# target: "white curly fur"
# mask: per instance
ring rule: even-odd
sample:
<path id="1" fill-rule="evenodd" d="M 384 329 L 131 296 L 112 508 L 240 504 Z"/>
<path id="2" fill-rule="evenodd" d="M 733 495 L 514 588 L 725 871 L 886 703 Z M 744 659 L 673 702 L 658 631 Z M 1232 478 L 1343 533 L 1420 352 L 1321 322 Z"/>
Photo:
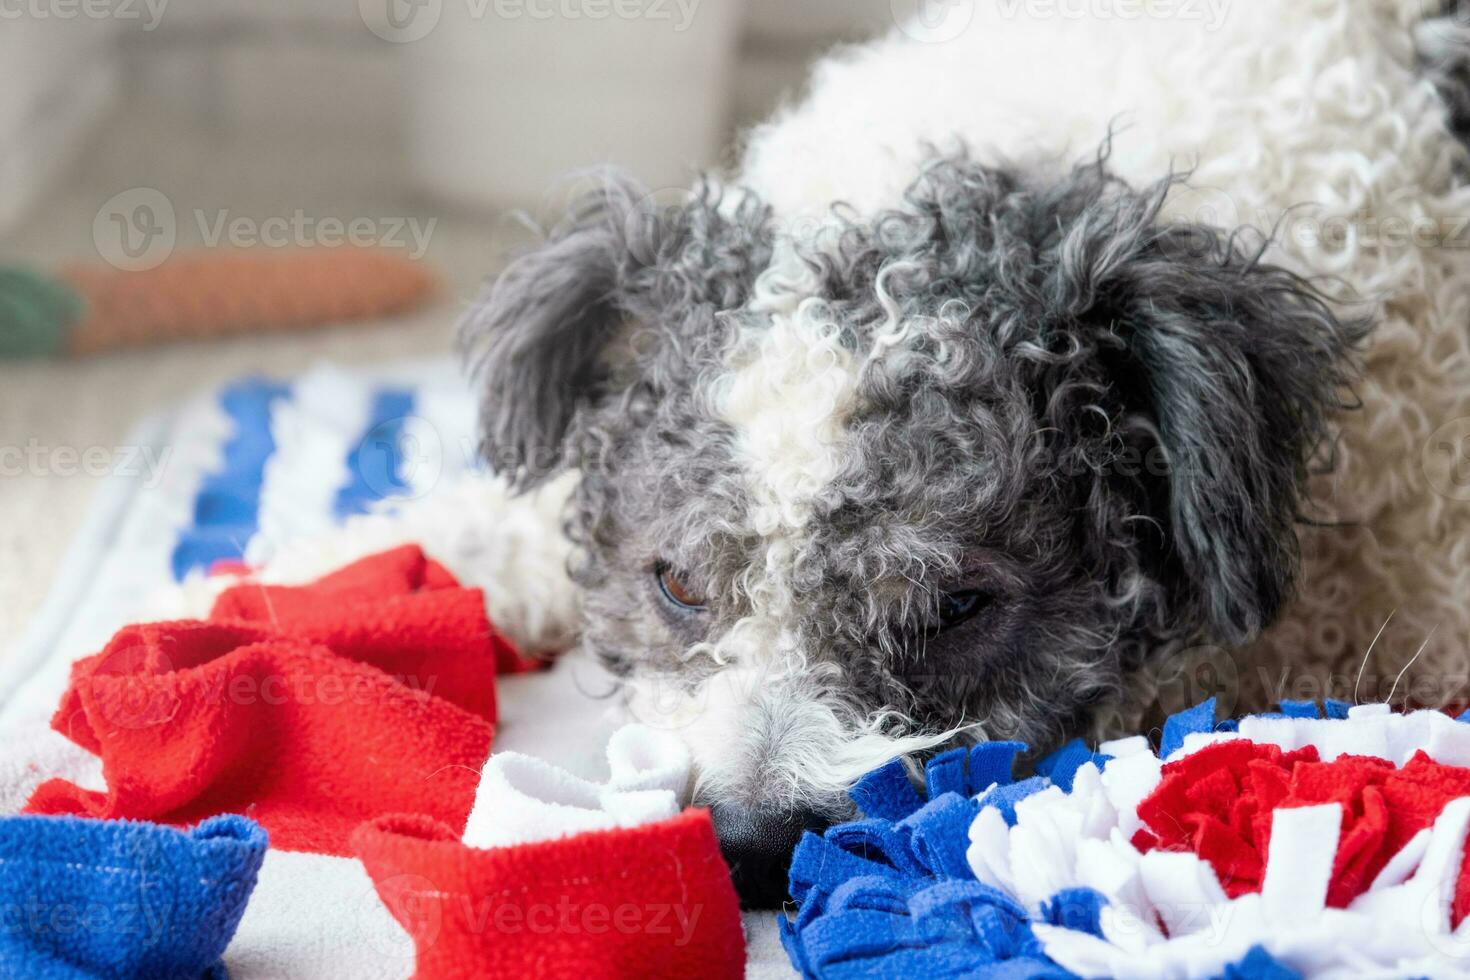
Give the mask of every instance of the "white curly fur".
<path id="1" fill-rule="evenodd" d="M 756 325 L 743 331 L 728 358 L 728 373 L 721 377 L 712 394 L 722 417 L 736 433 L 736 455 L 745 470 L 752 506 L 751 527 L 768 542 L 764 567 L 748 570 L 746 588 L 765 613 L 779 618 L 792 602 L 790 577 L 813 502 L 840 470 L 844 456 L 843 434 L 855 398 L 859 364 L 841 340 L 841 326 L 813 295 L 818 289 L 813 271 L 790 250 L 783 250 L 757 281 L 750 311 L 762 317 Z"/>
<path id="2" fill-rule="evenodd" d="M 1351 677 L 1386 617 L 1398 610 L 1375 650 L 1364 698 L 1387 696 L 1389 682 L 1428 636 L 1432 638 L 1411 672 L 1418 702 L 1452 698 L 1465 678 L 1470 628 L 1470 493 L 1445 482 L 1437 454 L 1470 429 L 1470 190 L 1460 176 L 1467 154 L 1448 129 L 1444 105 L 1416 60 L 1416 51 L 1458 46 L 1465 40 L 1430 0 L 1253 0 L 1225 5 L 1214 19 L 1183 16 L 1189 5 L 1144 5 L 1141 17 L 1062 16 L 1062 5 L 997 0 L 943 5 L 950 19 L 835 53 L 818 66 L 806 97 L 751 133 L 741 177 L 790 223 L 809 221 L 839 200 L 864 213 L 893 206 L 925 157 L 963 141 L 982 162 L 1069 162 L 1090 155 L 1113 132 L 1111 168 L 1126 180 L 1145 185 L 1173 169 L 1194 168 L 1188 187 L 1172 192 L 1165 216 L 1279 232 L 1267 258 L 1306 275 L 1337 277 L 1325 285 L 1347 313 L 1371 313 L 1378 325 L 1365 354 L 1360 411 L 1345 415 L 1335 471 L 1314 482 L 1319 518 L 1351 525 L 1302 529 L 1305 565 L 1299 598 L 1239 669 L 1245 699 L 1352 694 L 1327 685 Z"/>

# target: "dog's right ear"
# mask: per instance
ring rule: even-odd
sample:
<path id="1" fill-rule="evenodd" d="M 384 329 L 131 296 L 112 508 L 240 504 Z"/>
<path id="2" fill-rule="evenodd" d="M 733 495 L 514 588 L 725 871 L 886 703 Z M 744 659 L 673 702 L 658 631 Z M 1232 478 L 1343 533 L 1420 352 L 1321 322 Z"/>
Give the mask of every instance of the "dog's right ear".
<path id="1" fill-rule="evenodd" d="M 640 202 L 646 199 L 641 189 L 627 179 L 607 178 L 598 189 L 583 194 L 540 246 L 513 261 L 465 316 L 459 327 L 459 343 L 480 392 L 480 452 L 494 470 L 507 476 L 518 491 L 543 483 L 564 467 L 564 442 L 578 409 L 597 399 L 607 379 L 602 354 L 624 319 L 617 300 L 621 286 L 637 267 L 638 243 Z"/>

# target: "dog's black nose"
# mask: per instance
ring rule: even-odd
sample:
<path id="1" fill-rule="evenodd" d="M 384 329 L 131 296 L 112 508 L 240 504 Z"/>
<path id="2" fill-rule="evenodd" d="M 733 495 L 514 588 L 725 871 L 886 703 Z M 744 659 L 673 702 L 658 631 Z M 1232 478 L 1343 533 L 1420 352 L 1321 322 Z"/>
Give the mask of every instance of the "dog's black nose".
<path id="1" fill-rule="evenodd" d="M 763 806 L 751 807 L 721 802 L 710 806 L 711 816 L 721 847 L 743 907 L 750 909 L 777 908 L 788 898 L 788 874 L 793 852 L 804 831 L 821 832 L 830 822 L 814 811 Z"/>

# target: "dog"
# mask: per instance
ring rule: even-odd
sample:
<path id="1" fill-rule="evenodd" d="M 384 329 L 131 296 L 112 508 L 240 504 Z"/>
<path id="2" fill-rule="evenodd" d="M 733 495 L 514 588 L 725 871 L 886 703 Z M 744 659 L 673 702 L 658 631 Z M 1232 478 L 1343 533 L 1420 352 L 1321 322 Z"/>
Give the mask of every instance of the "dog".
<path id="1" fill-rule="evenodd" d="M 753 906 L 779 903 L 796 838 L 852 814 L 844 790 L 874 766 L 968 741 L 1014 738 L 1042 748 L 1144 709 L 1168 664 L 1206 662 L 1237 703 L 1346 692 L 1289 685 L 1349 677 L 1368 653 L 1398 669 L 1417 646 L 1421 670 L 1450 687 L 1470 644 L 1470 492 L 1455 480 L 1470 408 L 1470 249 L 1452 235 L 1470 205 L 1464 136 L 1470 39 L 1463 8 L 1415 0 L 1250 0 L 1203 21 L 1184 4 L 994 2 L 938 4 L 881 39 L 836 51 L 817 65 L 805 96 L 750 132 L 734 172 L 703 178 L 678 200 L 611 175 L 579 199 L 539 246 L 512 261 L 465 317 L 461 339 L 482 395 L 483 456 L 521 493 L 555 480 L 569 494 L 564 513 L 584 644 L 620 679 L 630 713 L 683 733 L 742 897 Z"/>

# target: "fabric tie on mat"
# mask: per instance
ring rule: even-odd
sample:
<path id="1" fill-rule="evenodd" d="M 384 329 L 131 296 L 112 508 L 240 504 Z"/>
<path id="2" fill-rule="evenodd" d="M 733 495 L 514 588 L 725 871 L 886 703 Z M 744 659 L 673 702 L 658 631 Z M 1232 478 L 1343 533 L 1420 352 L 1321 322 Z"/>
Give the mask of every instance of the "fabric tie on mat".
<path id="1" fill-rule="evenodd" d="M 525 976 L 577 978 L 738 977 L 743 973 L 745 946 L 737 899 L 706 810 L 680 810 L 689 789 L 692 760 L 678 737 L 636 724 L 615 731 L 606 749 L 610 776 L 605 784 L 584 780 L 546 762 L 518 753 L 497 754 L 485 764 L 479 795 L 462 840 L 447 827 L 422 817 L 390 816 L 373 821 L 354 834 L 353 843 L 388 910 L 415 941 L 418 980 Z"/>
<path id="2" fill-rule="evenodd" d="M 1400 769 L 1383 759 L 1349 756 L 1322 763 L 1315 745 L 1285 753 L 1276 745 L 1231 741 L 1207 747 L 1165 766 L 1159 787 L 1139 807 L 1139 816 L 1158 833 L 1140 829 L 1132 841 L 1142 852 L 1160 848 L 1191 851 L 1210 863 L 1230 898 L 1263 888 L 1268 843 L 1273 840 L 1272 813 L 1279 809 L 1329 803 L 1340 804 L 1342 834 L 1326 896 L 1326 905 L 1342 909 L 1366 888 L 1415 835 L 1430 826 L 1449 801 L 1470 794 L 1470 770 L 1442 765 L 1421 752 Z M 1456 892 L 1453 921 L 1456 926 L 1470 908 L 1470 878 L 1463 874 Z"/>
<path id="3" fill-rule="evenodd" d="M 383 817 L 359 829 L 352 842 L 388 910 L 411 936 L 417 953 L 414 980 L 541 977 L 574 980 L 683 980 L 690 977 L 733 980 L 744 975 L 745 947 L 737 898 L 706 810 L 688 810 L 656 823 L 589 832 L 514 846 L 483 848 L 464 845 L 450 828 L 421 817 Z"/>
<path id="4" fill-rule="evenodd" d="M 26 807 L 29 813 L 66 813 L 187 823 L 218 813 L 243 813 L 265 825 L 276 848 L 345 855 L 352 830 L 363 821 L 389 813 L 421 814 L 461 829 L 474 801 L 479 770 L 490 750 L 495 712 L 493 680 L 497 664 L 517 656 L 487 623 L 480 591 L 457 588 L 449 576 L 411 547 L 369 557 L 308 587 L 238 586 L 221 595 L 214 614 L 231 618 L 133 626 L 120 631 L 102 652 L 74 664 L 70 686 L 52 722 L 57 731 L 101 757 L 106 792 L 90 791 L 56 778 L 40 785 Z"/>
<path id="5" fill-rule="evenodd" d="M 1466 831 L 1470 828 L 1470 771 L 1457 763 L 1470 757 L 1470 726 L 1435 711 L 1393 714 L 1381 706 L 1283 704 L 1280 712 L 1217 724 L 1213 701 L 1169 719 L 1159 754 L 1140 736 L 1104 744 L 1108 759 L 1079 766 L 1065 791 L 1058 781 L 1003 805 L 990 805 L 988 793 L 969 829 L 968 861 L 978 881 L 1019 904 L 1045 958 L 1075 975 L 1174 978 L 1286 978 L 1304 976 L 1470 976 L 1470 924 L 1463 921 Z M 1056 921 L 1048 910 L 1059 895 L 1095 894 L 1097 914 Z"/>
<path id="6" fill-rule="evenodd" d="M 1003 797 L 998 791 L 1012 785 L 1013 760 L 1024 745 L 1000 741 L 943 753 L 926 764 L 926 795 L 915 790 L 900 759 L 867 775 L 850 793 L 865 819 L 829 828 L 822 837 L 808 832 L 796 848 L 790 872 L 790 890 L 800 907 L 794 921 L 779 915 L 782 938 L 793 963 L 805 976 L 830 978 L 948 976 L 972 975 L 1012 978 L 1063 978 L 1071 975 L 1046 957 L 1032 930 L 1028 910 L 1001 890 L 976 880 L 966 858 L 967 832 L 984 800 Z M 1007 806 L 1051 781 L 1070 785 L 1078 767 L 1098 757 L 1073 742 L 1037 765 L 1050 774 L 1027 781 L 1027 792 L 1004 796 Z M 1095 896 L 1083 889 L 1063 896 L 1048 916 L 1096 920 Z"/>
<path id="7" fill-rule="evenodd" d="M 482 847 L 505 846 L 555 838 L 588 831 L 627 827 L 675 817 L 687 798 L 692 764 L 687 746 L 674 735 L 631 723 L 614 732 L 606 749 L 611 776 L 605 785 L 586 781 L 540 759 L 513 752 L 496 753 L 485 764 L 475 802 L 462 836 L 466 844 Z"/>
<path id="8" fill-rule="evenodd" d="M 481 590 L 461 587 L 452 574 L 415 545 L 404 545 L 350 563 L 304 587 L 252 584 L 237 585 L 222 592 L 210 612 L 211 620 L 244 620 L 281 627 L 335 649 L 342 647 L 354 657 L 374 664 L 391 673 L 412 679 L 427 651 L 432 651 L 437 690 L 448 691 L 451 698 L 466 697 L 462 706 L 493 721 L 495 688 L 484 673 L 484 649 L 489 646 L 497 673 L 513 673 L 545 666 L 526 658 L 487 621 Z"/>
<path id="9" fill-rule="evenodd" d="M 228 976 L 220 959 L 244 912 L 266 850 L 266 834 L 257 824 L 237 816 L 214 817 L 186 832 L 147 823 L 90 820 L 72 817 L 19 816 L 0 819 L 0 906 L 6 917 L 0 932 L 0 974 L 30 980 L 96 980 L 100 978 L 148 977 L 157 980 L 221 980 Z"/>
<path id="10" fill-rule="evenodd" d="M 949 976 L 989 978 L 1105 976 L 1245 980 L 1289 980 L 1312 975 L 1470 976 L 1470 923 L 1459 925 L 1466 833 L 1470 826 L 1470 770 L 1452 764 L 1470 756 L 1470 727 L 1431 711 L 1398 716 L 1379 709 L 1285 703 L 1282 712 L 1217 723 L 1209 703 L 1171 718 L 1163 730 L 1164 761 L 1141 735 L 1106 743 L 1096 753 L 1075 742 L 1038 761 L 1030 777 L 1015 781 L 1011 765 L 1025 746 L 997 742 L 942 754 L 925 766 L 925 792 L 914 788 L 904 762 L 893 762 L 866 776 L 850 793 L 863 818 L 802 839 L 792 862 L 790 887 L 799 909 L 777 917 L 791 961 L 805 976 L 827 978 Z"/>

